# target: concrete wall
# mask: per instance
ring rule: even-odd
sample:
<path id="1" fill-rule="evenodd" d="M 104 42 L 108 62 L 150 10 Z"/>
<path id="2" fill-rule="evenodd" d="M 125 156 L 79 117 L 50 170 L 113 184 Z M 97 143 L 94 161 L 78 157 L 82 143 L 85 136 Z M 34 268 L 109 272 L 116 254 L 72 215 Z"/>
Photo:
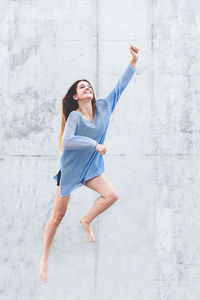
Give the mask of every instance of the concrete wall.
<path id="1" fill-rule="evenodd" d="M 1 238 L 0 269 L 0 300 L 58 300 L 62 299 L 77 300 L 200 300 L 200 224 L 199 220 L 200 204 L 200 166 L 199 159 L 200 143 L 199 130 L 200 126 L 199 51 L 200 42 L 199 1 L 166 1 L 160 0 L 98 1 L 89 0 L 77 1 L 1 0 L 0 5 L 0 46 L 1 68 L 0 77 L 1 87 L 0 110 L 1 133 L 0 156 L 1 179 L 0 234 Z M 91 223 L 97 240 L 93 245 L 88 241 L 79 222 L 79 217 L 88 211 L 99 194 L 83 186 L 72 193 L 67 212 L 57 232 L 51 251 L 49 265 L 49 283 L 43 284 L 39 277 L 39 263 L 42 252 L 44 227 L 53 210 L 56 183 L 52 178 L 59 169 L 58 135 L 60 125 L 61 101 L 70 85 L 77 79 L 84 77 L 90 80 L 95 89 L 97 98 L 104 97 L 111 89 L 131 59 L 128 47 L 131 42 L 140 49 L 140 57 L 134 77 L 123 94 L 113 114 L 106 140 L 107 152 L 105 156 L 105 174 L 117 188 L 120 196 L 117 202 Z"/>

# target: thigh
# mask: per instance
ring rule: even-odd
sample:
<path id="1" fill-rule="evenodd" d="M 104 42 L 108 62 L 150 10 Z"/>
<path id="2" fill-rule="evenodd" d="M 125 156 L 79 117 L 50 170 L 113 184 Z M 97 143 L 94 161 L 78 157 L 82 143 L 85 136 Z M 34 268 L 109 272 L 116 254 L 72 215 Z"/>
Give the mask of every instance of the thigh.
<path id="1" fill-rule="evenodd" d="M 54 205 L 54 209 L 53 214 L 60 215 L 64 215 L 66 211 L 69 201 L 70 197 L 70 194 L 64 197 L 60 197 L 59 190 L 59 186 L 56 186 L 55 200 Z"/>
<path id="2" fill-rule="evenodd" d="M 118 195 L 118 192 L 114 185 L 111 182 L 104 174 L 101 174 L 85 182 L 85 185 L 89 188 L 93 189 L 94 190 L 100 194 L 104 197 L 106 197 L 112 194 L 114 194 Z"/>

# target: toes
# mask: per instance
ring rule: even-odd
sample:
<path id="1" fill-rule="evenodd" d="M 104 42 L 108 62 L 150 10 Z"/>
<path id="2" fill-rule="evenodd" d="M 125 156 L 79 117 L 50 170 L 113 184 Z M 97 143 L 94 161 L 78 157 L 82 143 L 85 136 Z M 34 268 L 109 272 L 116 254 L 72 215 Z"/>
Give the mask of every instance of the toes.
<path id="1" fill-rule="evenodd" d="M 87 234 L 87 238 L 88 238 L 90 242 L 94 242 L 95 238 L 94 240 L 94 237 L 91 232 Z"/>
<path id="2" fill-rule="evenodd" d="M 47 274 L 42 272 L 40 274 L 40 278 L 41 278 L 43 282 L 47 282 Z"/>
<path id="3" fill-rule="evenodd" d="M 43 274 L 40 275 L 40 276 L 42 280 L 43 281 L 44 281 Z"/>
<path id="4" fill-rule="evenodd" d="M 92 242 L 93 241 L 91 235 L 89 235 L 87 236 L 90 242 Z"/>
<path id="5" fill-rule="evenodd" d="M 95 236 L 93 232 L 91 230 L 91 237 L 93 243 L 95 240 Z"/>
<path id="6" fill-rule="evenodd" d="M 41 275 L 41 278 L 44 283 L 44 278 L 42 273 Z"/>
<path id="7" fill-rule="evenodd" d="M 43 281 L 46 282 L 47 282 L 47 278 L 46 273 L 43 277 Z"/>
<path id="8" fill-rule="evenodd" d="M 95 241 L 95 238 L 93 233 L 92 238 L 92 240 Z"/>

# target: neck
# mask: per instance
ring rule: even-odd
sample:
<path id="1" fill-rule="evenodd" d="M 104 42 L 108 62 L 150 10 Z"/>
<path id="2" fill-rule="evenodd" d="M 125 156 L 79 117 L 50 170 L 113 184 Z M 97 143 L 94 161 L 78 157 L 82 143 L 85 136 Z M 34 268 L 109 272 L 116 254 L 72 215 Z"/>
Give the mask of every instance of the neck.
<path id="1" fill-rule="evenodd" d="M 87 116 L 92 116 L 93 113 L 92 108 L 91 100 L 89 101 L 82 101 L 78 103 L 79 105 L 79 106 L 78 110 L 83 114 Z"/>

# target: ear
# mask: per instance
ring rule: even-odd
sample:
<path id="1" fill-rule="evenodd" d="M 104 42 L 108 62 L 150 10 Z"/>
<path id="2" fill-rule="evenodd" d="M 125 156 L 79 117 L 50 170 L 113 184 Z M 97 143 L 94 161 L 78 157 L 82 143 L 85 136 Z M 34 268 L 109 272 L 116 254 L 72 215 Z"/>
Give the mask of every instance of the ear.
<path id="1" fill-rule="evenodd" d="M 78 98 L 75 94 L 73 97 L 74 100 L 78 100 Z"/>

